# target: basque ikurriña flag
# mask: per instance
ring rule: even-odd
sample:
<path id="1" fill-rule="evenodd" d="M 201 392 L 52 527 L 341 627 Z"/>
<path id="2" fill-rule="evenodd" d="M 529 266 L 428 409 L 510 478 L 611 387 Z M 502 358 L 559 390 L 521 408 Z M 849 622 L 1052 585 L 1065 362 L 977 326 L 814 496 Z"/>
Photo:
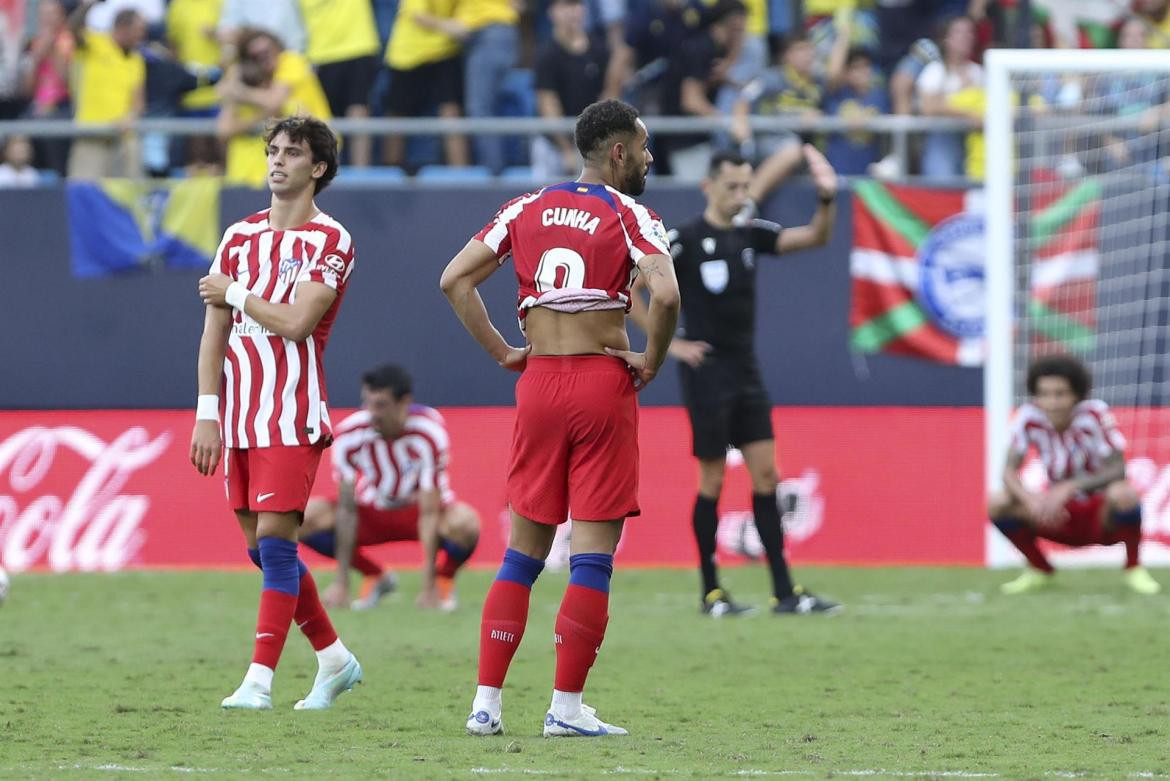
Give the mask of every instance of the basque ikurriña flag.
<path id="1" fill-rule="evenodd" d="M 955 365 L 980 366 L 984 353 L 984 271 L 986 255 L 983 192 L 907 187 L 862 180 L 853 187 L 854 244 L 851 256 L 852 295 L 850 344 L 854 352 L 902 354 Z M 1019 228 L 1015 263 L 1027 266 L 1027 313 L 1034 351 L 1085 351 L 1092 345 L 1098 264 L 1097 227 L 1099 188 L 1089 180 L 1073 185 L 1040 179 L 1029 188 L 1029 217 Z"/>

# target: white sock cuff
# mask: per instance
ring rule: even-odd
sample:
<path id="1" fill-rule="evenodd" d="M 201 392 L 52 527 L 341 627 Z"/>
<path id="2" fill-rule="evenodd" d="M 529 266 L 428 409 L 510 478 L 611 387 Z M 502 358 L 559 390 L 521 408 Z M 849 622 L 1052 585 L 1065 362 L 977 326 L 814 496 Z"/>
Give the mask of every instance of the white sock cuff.
<path id="1" fill-rule="evenodd" d="M 499 711 L 501 706 L 501 701 L 502 689 L 495 687 L 479 685 L 477 689 L 473 704 L 474 709 L 486 709 L 490 711 Z"/>
<path id="2" fill-rule="evenodd" d="M 339 668 L 343 666 L 348 660 L 351 654 L 339 638 L 330 645 L 316 652 L 317 659 L 320 667 Z"/>
<path id="3" fill-rule="evenodd" d="M 258 663 L 251 663 L 244 678 L 245 682 L 251 682 L 259 686 L 264 690 L 270 692 L 274 676 L 274 670 Z"/>
<path id="4" fill-rule="evenodd" d="M 573 715 L 580 711 L 583 697 L 583 692 L 565 692 L 554 689 L 552 699 L 550 710 L 559 715 Z"/>

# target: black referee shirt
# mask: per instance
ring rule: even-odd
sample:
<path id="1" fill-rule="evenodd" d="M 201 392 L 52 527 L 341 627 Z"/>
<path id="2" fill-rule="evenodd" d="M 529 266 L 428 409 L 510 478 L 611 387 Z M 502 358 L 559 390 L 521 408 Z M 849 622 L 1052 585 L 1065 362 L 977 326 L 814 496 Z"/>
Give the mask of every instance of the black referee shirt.
<path id="1" fill-rule="evenodd" d="M 757 219 L 744 226 L 723 229 L 712 226 L 701 215 L 669 232 L 670 247 L 680 288 L 684 338 L 711 343 L 716 353 L 748 356 L 754 352 L 756 259 L 758 254 L 775 254 L 781 226 L 773 222 Z"/>

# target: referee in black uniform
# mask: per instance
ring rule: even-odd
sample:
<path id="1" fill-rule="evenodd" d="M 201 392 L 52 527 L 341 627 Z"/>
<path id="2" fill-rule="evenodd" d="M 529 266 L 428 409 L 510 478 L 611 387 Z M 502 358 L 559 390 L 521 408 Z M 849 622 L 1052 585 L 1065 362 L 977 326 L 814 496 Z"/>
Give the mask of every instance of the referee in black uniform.
<path id="1" fill-rule="evenodd" d="M 785 558 L 781 517 L 776 498 L 778 478 L 771 416 L 772 404 L 763 383 L 754 348 L 757 257 L 775 255 L 827 244 L 834 223 L 837 179 L 831 165 L 812 145 L 805 145 L 804 156 L 818 194 L 817 211 L 808 225 L 784 229 L 774 223 L 755 218 L 742 224 L 736 218 L 747 203 L 753 167 L 733 152 L 714 155 L 702 187 L 708 204 L 702 215 L 668 233 L 681 293 L 684 336 L 673 339 L 670 351 L 680 362 L 681 386 L 693 433 L 693 452 L 700 464 L 700 480 L 693 513 L 693 527 L 699 551 L 703 593 L 702 610 L 713 617 L 754 612 L 754 608 L 736 604 L 720 586 L 716 566 L 717 503 L 722 489 L 728 445 L 740 449 L 751 477 L 753 515 L 769 564 L 775 590 L 770 609 L 777 613 L 815 613 L 839 610 L 841 606 L 793 585 Z M 636 294 L 631 317 L 641 325 L 646 307 L 641 296 Z"/>

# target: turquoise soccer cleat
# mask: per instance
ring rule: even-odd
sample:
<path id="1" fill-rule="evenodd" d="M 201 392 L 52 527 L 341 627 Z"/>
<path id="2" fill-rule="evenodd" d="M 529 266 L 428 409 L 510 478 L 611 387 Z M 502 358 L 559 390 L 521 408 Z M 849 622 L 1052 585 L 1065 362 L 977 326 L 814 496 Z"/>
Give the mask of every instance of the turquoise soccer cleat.
<path id="1" fill-rule="evenodd" d="M 226 709 L 255 710 L 272 710 L 272 702 L 270 692 L 266 691 L 257 684 L 246 679 L 233 694 L 223 699 L 221 703 L 221 708 Z"/>
<path id="2" fill-rule="evenodd" d="M 319 671 L 314 681 L 313 687 L 307 696 L 295 704 L 294 710 L 322 710 L 330 708 L 338 696 L 342 693 L 350 690 L 363 680 L 362 668 L 355 656 L 351 654 L 348 661 L 340 670 L 327 674 L 323 671 Z"/>

